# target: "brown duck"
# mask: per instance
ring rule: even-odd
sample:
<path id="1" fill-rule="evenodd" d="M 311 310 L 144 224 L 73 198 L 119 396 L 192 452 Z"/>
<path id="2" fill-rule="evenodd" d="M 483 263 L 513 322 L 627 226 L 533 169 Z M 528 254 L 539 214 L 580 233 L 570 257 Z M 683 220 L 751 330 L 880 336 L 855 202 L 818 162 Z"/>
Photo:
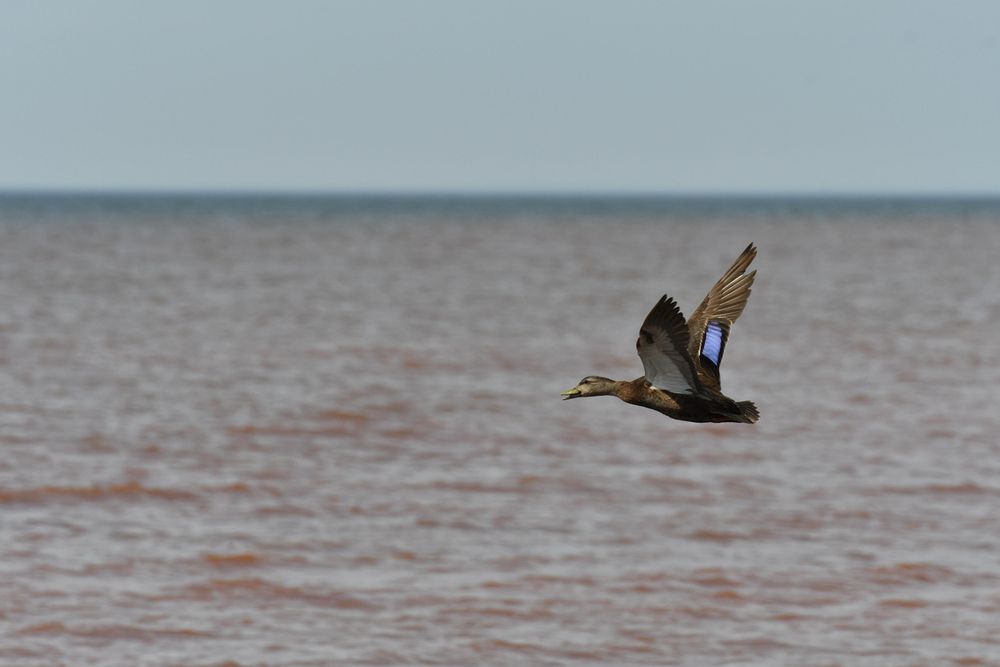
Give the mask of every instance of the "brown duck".
<path id="1" fill-rule="evenodd" d="M 626 402 L 655 410 L 675 419 L 694 422 L 731 422 L 754 423 L 760 418 L 756 407 L 751 401 L 734 401 L 721 392 L 720 366 L 731 327 L 747 305 L 756 271 L 745 273 L 757 253 L 752 242 L 719 280 L 687 321 L 672 298 L 664 295 L 648 314 L 640 329 L 636 346 L 646 374 L 632 381 L 618 381 L 596 376 L 584 377 L 574 389 L 563 392 L 564 400 L 581 397 L 613 395 Z"/>

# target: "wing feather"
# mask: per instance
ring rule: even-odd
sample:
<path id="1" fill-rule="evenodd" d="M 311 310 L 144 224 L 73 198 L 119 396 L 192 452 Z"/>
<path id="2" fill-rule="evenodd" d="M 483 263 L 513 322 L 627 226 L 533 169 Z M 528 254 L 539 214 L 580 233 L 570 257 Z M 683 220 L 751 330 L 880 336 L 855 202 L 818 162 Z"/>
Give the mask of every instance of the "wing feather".
<path id="1" fill-rule="evenodd" d="M 758 252 L 752 242 L 747 247 L 712 288 L 688 320 L 689 336 L 687 348 L 690 356 L 695 362 L 700 380 L 708 387 L 718 390 L 722 387 L 719 369 L 732 325 L 745 309 L 757 271 L 745 273 Z"/>
<path id="2" fill-rule="evenodd" d="M 637 350 L 643 364 L 645 376 L 654 387 L 674 393 L 685 394 L 697 393 L 701 388 L 694 365 L 688 352 L 689 342 L 689 328 L 675 301 L 665 294 L 648 314 L 641 328 L 637 343 Z"/>

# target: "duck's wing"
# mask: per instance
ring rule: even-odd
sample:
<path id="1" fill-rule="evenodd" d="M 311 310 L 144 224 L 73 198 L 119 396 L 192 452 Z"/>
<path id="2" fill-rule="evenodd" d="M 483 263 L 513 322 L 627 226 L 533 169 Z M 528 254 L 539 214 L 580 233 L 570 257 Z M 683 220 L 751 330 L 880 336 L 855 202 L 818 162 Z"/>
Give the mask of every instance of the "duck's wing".
<path id="1" fill-rule="evenodd" d="M 694 365 L 688 351 L 689 343 L 689 331 L 688 326 L 675 301 L 665 294 L 648 314 L 640 329 L 637 345 L 637 350 L 643 365 L 646 378 L 654 387 L 674 393 L 683 394 L 698 393 L 701 388 Z"/>
<path id="2" fill-rule="evenodd" d="M 743 311 L 749 298 L 756 271 L 745 273 L 758 252 L 752 242 L 712 288 L 699 306 L 692 314 L 688 322 L 690 335 L 687 349 L 699 372 L 699 378 L 708 387 L 719 390 L 721 383 L 719 370 L 731 326 Z"/>

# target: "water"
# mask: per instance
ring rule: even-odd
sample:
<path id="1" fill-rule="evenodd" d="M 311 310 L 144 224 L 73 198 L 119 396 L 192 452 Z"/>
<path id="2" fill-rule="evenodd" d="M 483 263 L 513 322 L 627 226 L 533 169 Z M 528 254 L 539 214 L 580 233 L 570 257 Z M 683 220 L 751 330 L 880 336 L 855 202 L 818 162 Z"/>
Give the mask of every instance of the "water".
<path id="1" fill-rule="evenodd" d="M 0 201 L 0 664 L 9 665 L 850 665 L 1000 665 L 1000 414 L 994 399 L 1000 380 L 1000 206 L 995 202 L 856 200 L 422 200 L 8 196 Z M 633 348 L 638 324 L 664 291 L 689 312 L 751 239 L 760 247 L 753 297 L 730 339 L 722 374 L 727 395 L 756 402 L 763 416 L 757 426 L 687 424 L 608 398 L 562 402 L 558 393 L 589 373 L 631 379 L 642 372 Z"/>

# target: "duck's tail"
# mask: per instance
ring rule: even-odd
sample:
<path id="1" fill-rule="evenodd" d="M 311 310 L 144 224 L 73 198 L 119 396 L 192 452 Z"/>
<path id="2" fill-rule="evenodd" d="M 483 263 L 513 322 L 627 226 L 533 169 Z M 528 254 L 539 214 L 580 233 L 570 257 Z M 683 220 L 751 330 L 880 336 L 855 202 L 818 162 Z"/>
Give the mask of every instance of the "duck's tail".
<path id="1" fill-rule="evenodd" d="M 759 413 L 755 404 L 750 401 L 739 401 L 736 404 L 740 410 L 739 421 L 743 423 L 756 423 L 759 419 Z"/>
<path id="2" fill-rule="evenodd" d="M 709 421 L 718 423 L 725 422 L 745 423 L 752 424 L 757 422 L 759 418 L 759 413 L 754 403 L 749 401 L 741 401 L 737 402 L 730 399 L 726 399 L 724 405 L 719 407 L 717 411 L 713 411 L 705 421 Z"/>

